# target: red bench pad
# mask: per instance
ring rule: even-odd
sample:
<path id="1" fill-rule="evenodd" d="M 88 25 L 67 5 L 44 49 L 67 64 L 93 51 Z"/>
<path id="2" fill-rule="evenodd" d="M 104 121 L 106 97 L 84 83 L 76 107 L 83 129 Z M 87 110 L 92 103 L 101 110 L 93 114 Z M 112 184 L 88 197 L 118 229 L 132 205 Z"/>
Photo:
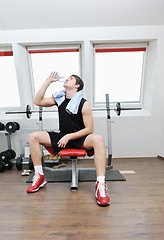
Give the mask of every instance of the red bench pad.
<path id="1" fill-rule="evenodd" d="M 81 156 L 85 157 L 87 155 L 86 150 L 82 149 L 64 149 L 62 150 L 61 150 L 59 154 L 60 154 L 60 157 L 67 156 Z"/>
<path id="2" fill-rule="evenodd" d="M 60 155 L 60 157 L 65 156 L 86 156 L 86 155 L 90 156 L 94 155 L 94 151 L 93 149 L 85 151 L 87 150 L 83 149 L 64 149 L 59 153 Z M 47 151 L 52 155 L 54 156 L 54 154 L 52 148 L 48 147 L 46 147 Z"/>

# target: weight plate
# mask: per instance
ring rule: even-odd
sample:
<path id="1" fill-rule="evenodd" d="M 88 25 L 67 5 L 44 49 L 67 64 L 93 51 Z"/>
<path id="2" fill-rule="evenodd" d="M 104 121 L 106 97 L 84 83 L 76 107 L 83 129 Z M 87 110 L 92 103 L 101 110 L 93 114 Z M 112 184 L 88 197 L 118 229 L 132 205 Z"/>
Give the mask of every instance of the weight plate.
<path id="1" fill-rule="evenodd" d="M 14 122 L 16 125 L 17 126 L 17 130 L 21 129 L 20 128 L 20 126 L 18 122 Z"/>
<path id="2" fill-rule="evenodd" d="M 5 130 L 5 125 L 4 124 L 0 122 L 0 131 L 3 130 Z"/>
<path id="3" fill-rule="evenodd" d="M 15 159 L 16 155 L 16 152 L 12 149 L 8 149 L 7 151 L 11 153 L 11 159 Z"/>
<path id="4" fill-rule="evenodd" d="M 9 160 L 9 154 L 5 151 L 4 151 L 0 153 L 0 160 L 4 162 L 8 160 Z"/>
<path id="5" fill-rule="evenodd" d="M 5 166 L 4 162 L 0 162 L 0 172 L 4 172 L 5 168 Z"/>
<path id="6" fill-rule="evenodd" d="M 5 167 L 7 170 L 11 170 L 13 166 L 13 163 L 10 161 L 6 161 L 5 163 Z"/>
<path id="7" fill-rule="evenodd" d="M 27 105 L 26 108 L 26 114 L 27 118 L 31 118 L 31 114 L 32 114 L 30 105 Z"/>
<path id="8" fill-rule="evenodd" d="M 12 159 L 12 155 L 10 151 L 6 150 L 7 156 L 8 154 L 8 159 L 6 160 L 11 160 Z"/>
<path id="9" fill-rule="evenodd" d="M 117 102 L 116 107 L 116 112 L 117 116 L 120 116 L 121 110 L 121 106 L 119 102 Z"/>
<path id="10" fill-rule="evenodd" d="M 14 133 L 17 129 L 17 125 L 13 122 L 8 122 L 6 125 L 6 131 L 10 133 Z"/>
<path id="11" fill-rule="evenodd" d="M 29 168 L 30 170 L 34 170 L 34 169 L 33 163 L 31 157 L 29 157 Z"/>
<path id="12" fill-rule="evenodd" d="M 18 170 L 22 170 L 22 164 L 23 160 L 22 157 L 18 157 L 16 160 L 16 167 Z"/>

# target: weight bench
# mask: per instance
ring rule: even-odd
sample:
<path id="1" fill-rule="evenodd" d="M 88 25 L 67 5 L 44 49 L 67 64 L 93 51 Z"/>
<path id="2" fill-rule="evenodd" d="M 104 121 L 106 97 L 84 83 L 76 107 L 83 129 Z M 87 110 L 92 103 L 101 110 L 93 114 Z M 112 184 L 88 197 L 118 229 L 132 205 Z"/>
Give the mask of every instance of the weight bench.
<path id="1" fill-rule="evenodd" d="M 56 169 L 51 168 L 49 167 L 45 167 L 44 159 L 43 162 L 43 166 L 44 172 L 47 182 L 71 182 L 71 184 L 70 188 L 73 192 L 78 190 L 78 182 L 95 181 L 97 180 L 96 172 L 96 168 L 77 168 L 77 161 L 78 157 L 82 157 L 95 155 L 93 150 L 88 151 L 84 149 L 63 149 L 60 153 L 60 157 L 69 157 L 70 160 L 72 160 L 72 168 Z M 111 165 L 107 164 L 106 169 L 106 181 L 126 181 L 126 180 L 122 174 L 117 170 L 113 170 Z M 52 148 L 46 148 L 49 153 L 53 155 L 54 155 Z M 30 183 L 32 182 L 32 177 L 34 176 L 30 176 L 30 178 L 25 182 Z"/>
<path id="2" fill-rule="evenodd" d="M 96 180 L 96 172 L 95 168 L 89 169 L 86 168 L 80 169 L 77 168 L 77 158 L 80 157 L 90 156 L 94 155 L 94 151 L 93 150 L 87 151 L 84 149 L 64 149 L 59 152 L 60 157 L 69 157 L 70 160 L 72 160 L 72 168 L 60 169 L 53 169 L 48 167 L 44 167 L 45 174 L 45 176 L 48 171 L 50 173 L 48 174 L 51 179 L 50 181 L 54 182 L 56 181 L 60 182 L 61 181 L 71 181 L 71 190 L 74 191 L 78 190 L 78 181 L 88 181 L 88 176 L 89 178 L 88 171 L 92 171 L 92 175 L 94 175 L 94 177 L 92 176 L 90 180 L 91 181 Z M 47 151 L 52 155 L 54 156 L 54 154 L 52 148 L 47 148 L 46 146 Z M 84 172 L 85 170 L 85 174 L 83 174 Z M 47 182 L 48 180 L 46 176 Z"/>

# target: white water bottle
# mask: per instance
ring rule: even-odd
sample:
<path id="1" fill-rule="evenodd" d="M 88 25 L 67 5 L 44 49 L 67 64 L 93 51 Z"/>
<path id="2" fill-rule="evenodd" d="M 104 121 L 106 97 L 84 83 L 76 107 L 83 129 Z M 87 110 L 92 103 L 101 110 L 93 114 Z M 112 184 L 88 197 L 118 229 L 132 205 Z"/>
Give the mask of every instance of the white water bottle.
<path id="1" fill-rule="evenodd" d="M 61 76 L 59 76 L 59 80 L 57 81 L 65 83 L 66 80 L 65 77 Z"/>

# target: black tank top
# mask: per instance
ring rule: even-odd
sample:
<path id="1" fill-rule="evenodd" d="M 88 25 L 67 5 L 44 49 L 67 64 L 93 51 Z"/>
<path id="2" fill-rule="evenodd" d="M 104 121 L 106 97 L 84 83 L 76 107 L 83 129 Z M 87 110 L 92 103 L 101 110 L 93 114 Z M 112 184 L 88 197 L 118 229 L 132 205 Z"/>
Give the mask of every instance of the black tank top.
<path id="1" fill-rule="evenodd" d="M 66 107 L 70 100 L 65 98 L 64 102 L 60 105 L 58 109 L 59 119 L 59 128 L 60 132 L 67 133 L 71 133 L 76 132 L 84 128 L 85 128 L 82 116 L 82 109 L 83 105 L 86 100 L 83 97 L 81 100 L 77 114 L 71 114 L 66 111 Z"/>

